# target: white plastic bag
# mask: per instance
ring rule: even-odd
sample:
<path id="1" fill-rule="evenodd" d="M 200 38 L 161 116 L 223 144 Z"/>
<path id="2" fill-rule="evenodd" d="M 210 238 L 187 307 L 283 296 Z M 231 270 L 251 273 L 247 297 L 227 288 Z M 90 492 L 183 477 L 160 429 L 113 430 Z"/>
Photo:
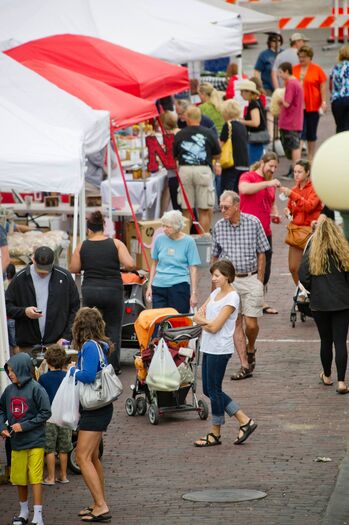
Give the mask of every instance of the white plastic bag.
<path id="1" fill-rule="evenodd" d="M 79 407 L 79 384 L 76 384 L 75 375 L 70 377 L 70 371 L 69 369 L 66 375 L 59 387 L 52 403 L 51 410 L 52 414 L 48 422 L 53 423 L 61 427 L 68 428 L 74 430 L 77 428 L 80 418 Z"/>
<path id="2" fill-rule="evenodd" d="M 147 385 L 153 390 L 162 391 L 175 391 L 179 389 L 181 382 L 181 378 L 180 374 L 164 339 L 161 338 L 156 348 L 148 370 L 148 374 L 146 380 Z"/>

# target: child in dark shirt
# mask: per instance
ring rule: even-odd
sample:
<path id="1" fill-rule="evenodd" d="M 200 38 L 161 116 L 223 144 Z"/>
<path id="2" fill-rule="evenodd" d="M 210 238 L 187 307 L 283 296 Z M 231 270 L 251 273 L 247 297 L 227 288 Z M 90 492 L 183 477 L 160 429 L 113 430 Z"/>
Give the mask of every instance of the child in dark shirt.
<path id="1" fill-rule="evenodd" d="M 45 434 L 45 424 L 51 415 L 49 398 L 46 392 L 32 377 L 32 363 L 28 354 L 21 352 L 10 358 L 5 365 L 5 369 L 12 383 L 7 386 L 0 399 L 0 433 L 3 438 L 11 438 L 11 483 L 17 486 L 20 505 L 20 514 L 12 519 L 12 525 L 22 525 L 28 522 L 29 513 L 28 502 L 28 485 L 32 486 L 34 509 L 34 515 L 31 522 L 36 525 L 44 525 L 42 515 L 42 489 L 41 485 L 43 477 Z"/>
<path id="2" fill-rule="evenodd" d="M 61 427 L 49 422 L 46 425 L 46 443 L 45 448 L 47 467 L 47 476 L 44 480 L 43 485 L 54 485 L 55 482 L 62 483 L 68 483 L 67 474 L 67 468 L 68 454 L 72 449 L 72 431 L 66 428 Z M 45 358 L 49 371 L 40 376 L 39 380 L 39 384 L 43 386 L 49 397 L 51 405 L 61 383 L 66 375 L 66 371 L 62 370 L 66 362 L 66 353 L 61 345 L 55 344 L 48 347 L 45 353 Z M 55 455 L 57 451 L 59 455 L 60 471 L 60 476 L 55 478 Z"/>

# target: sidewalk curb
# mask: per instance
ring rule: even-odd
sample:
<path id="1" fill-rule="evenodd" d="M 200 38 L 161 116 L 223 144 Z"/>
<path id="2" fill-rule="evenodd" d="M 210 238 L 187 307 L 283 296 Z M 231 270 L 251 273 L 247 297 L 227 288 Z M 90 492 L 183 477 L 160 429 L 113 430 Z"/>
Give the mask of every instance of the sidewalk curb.
<path id="1" fill-rule="evenodd" d="M 321 525 L 344 525 L 349 524 L 349 503 L 348 499 L 349 487 L 349 447 L 339 468 L 339 471 L 334 489 L 329 500 L 323 520 Z"/>

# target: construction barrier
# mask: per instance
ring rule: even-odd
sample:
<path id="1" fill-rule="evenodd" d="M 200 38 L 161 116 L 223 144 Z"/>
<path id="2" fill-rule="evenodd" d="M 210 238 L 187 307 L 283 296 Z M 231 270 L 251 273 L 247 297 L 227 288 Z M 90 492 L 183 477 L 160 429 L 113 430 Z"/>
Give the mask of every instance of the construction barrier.
<path id="1" fill-rule="evenodd" d="M 301 30 L 310 29 L 333 28 L 349 28 L 349 16 L 335 16 L 331 15 L 329 16 L 307 16 L 285 17 L 279 19 L 279 30 Z"/>
<path id="2" fill-rule="evenodd" d="M 330 43 L 336 43 L 334 42 L 344 43 L 345 39 L 345 28 L 341 27 L 331 28 L 331 35 L 327 41 Z M 349 11 L 348 4 L 347 0 L 343 0 L 343 6 L 339 6 L 339 0 L 333 0 L 332 15 L 337 16 L 345 15 L 349 15 Z M 347 30 L 346 35 L 346 40 L 348 40 L 348 36 L 349 34 Z"/>

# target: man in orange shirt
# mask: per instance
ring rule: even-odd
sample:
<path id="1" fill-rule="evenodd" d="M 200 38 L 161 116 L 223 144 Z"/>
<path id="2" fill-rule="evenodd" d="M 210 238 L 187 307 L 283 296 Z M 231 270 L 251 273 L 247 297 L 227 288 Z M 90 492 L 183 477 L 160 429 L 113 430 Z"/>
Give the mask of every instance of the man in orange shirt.
<path id="1" fill-rule="evenodd" d="M 303 127 L 302 140 L 307 140 L 308 150 L 308 159 L 310 163 L 314 156 L 317 137 L 317 131 L 320 115 L 319 110 L 326 111 L 327 107 L 326 96 L 327 98 L 327 89 L 326 85 L 327 77 L 325 73 L 319 65 L 312 63 L 313 54 L 313 50 L 310 46 L 304 45 L 298 50 L 299 64 L 293 67 L 293 75 L 303 84 L 305 109 L 304 112 L 304 123 Z"/>

